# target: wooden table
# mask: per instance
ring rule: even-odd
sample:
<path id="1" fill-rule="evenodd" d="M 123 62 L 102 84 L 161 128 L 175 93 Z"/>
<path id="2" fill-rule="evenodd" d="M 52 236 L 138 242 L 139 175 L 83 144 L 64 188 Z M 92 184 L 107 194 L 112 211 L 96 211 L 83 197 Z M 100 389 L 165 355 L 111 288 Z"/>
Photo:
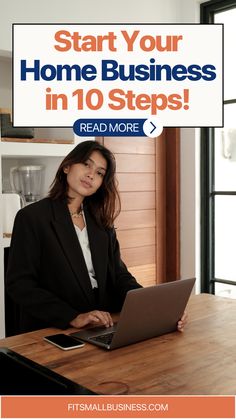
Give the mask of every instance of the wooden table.
<path id="1" fill-rule="evenodd" d="M 43 341 L 42 337 L 60 331 L 56 329 L 45 329 L 0 340 L 0 347 L 7 347 L 100 394 L 167 395 L 236 395 L 236 300 L 227 299 L 206 294 L 191 297 L 188 305 L 189 321 L 184 333 L 176 332 L 111 351 L 107 351 L 89 344 L 80 349 L 76 349 L 69 351 L 63 351 Z M 70 333 L 76 329 L 68 329 L 65 333 Z"/>

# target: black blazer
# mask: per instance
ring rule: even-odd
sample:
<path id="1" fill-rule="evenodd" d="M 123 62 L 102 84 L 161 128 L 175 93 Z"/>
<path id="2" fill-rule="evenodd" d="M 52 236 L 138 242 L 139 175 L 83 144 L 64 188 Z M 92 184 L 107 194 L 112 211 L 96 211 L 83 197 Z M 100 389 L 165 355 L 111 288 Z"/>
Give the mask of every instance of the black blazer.
<path id="1" fill-rule="evenodd" d="M 141 287 L 127 269 L 120 257 L 119 246 L 114 229 L 105 229 L 98 226 L 88 211 L 84 209 L 93 264 L 99 289 L 98 302 L 95 298 L 80 245 L 66 202 L 45 198 L 20 210 L 17 214 L 14 225 L 8 264 L 6 283 L 7 291 L 14 301 L 20 305 L 20 331 L 23 332 L 46 327 L 52 327 L 65 328 L 69 326 L 69 322 L 80 313 L 98 309 L 111 312 L 120 311 L 127 291 L 133 288 Z"/>

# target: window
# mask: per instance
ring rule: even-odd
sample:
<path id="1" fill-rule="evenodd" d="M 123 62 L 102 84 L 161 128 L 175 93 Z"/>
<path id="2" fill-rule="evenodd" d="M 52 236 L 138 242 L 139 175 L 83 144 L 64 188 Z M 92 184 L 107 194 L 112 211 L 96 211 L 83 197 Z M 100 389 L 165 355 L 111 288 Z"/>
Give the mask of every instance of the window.
<path id="1" fill-rule="evenodd" d="M 234 56 L 236 33 L 236 0 L 215 0 L 201 4 L 201 23 L 224 23 L 224 128 L 202 128 L 201 149 L 201 283 L 203 292 L 208 292 L 227 297 L 236 298 L 236 117 L 236 92 Z"/>

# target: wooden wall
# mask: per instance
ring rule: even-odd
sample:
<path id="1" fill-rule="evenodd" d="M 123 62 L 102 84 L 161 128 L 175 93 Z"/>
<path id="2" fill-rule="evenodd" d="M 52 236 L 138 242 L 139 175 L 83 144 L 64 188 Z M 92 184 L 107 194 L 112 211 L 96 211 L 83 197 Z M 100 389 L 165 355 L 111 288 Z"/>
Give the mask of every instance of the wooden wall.
<path id="1" fill-rule="evenodd" d="M 121 203 L 122 211 L 115 223 L 118 239 L 120 243 L 122 258 L 132 273 L 142 285 L 148 286 L 156 283 L 156 180 L 156 169 L 155 165 L 156 159 L 156 152 L 155 139 L 151 139 L 146 137 L 134 137 L 130 138 L 124 137 L 104 137 L 103 144 L 115 154 L 117 165 L 117 176 L 121 198 Z"/>

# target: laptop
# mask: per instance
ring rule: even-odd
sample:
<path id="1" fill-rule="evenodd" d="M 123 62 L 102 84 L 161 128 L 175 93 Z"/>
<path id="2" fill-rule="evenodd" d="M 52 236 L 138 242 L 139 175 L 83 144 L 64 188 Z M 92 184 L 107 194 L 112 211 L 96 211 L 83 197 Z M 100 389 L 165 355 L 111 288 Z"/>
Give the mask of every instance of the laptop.
<path id="1" fill-rule="evenodd" d="M 77 338 L 95 345 L 111 350 L 141 341 L 175 331 L 177 330 L 177 323 L 183 314 L 195 282 L 195 277 L 188 279 L 184 279 L 148 287 L 135 289 L 128 291 L 117 323 L 113 326 L 108 328 L 102 327 L 94 327 L 70 334 Z"/>

